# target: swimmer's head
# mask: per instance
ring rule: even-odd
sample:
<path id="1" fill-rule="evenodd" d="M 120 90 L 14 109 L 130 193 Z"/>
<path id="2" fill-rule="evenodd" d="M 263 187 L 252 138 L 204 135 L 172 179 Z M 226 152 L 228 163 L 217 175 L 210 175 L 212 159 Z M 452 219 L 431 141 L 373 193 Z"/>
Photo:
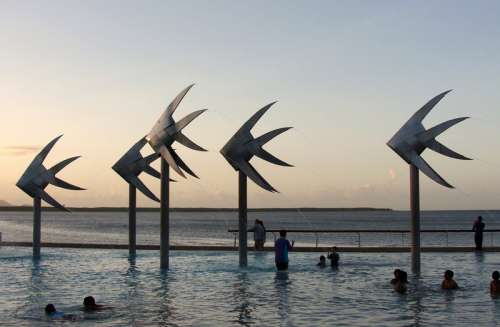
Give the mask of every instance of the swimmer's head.
<path id="1" fill-rule="evenodd" d="M 450 270 L 446 270 L 444 274 L 444 278 L 449 280 L 453 278 L 454 274 L 454 272 Z"/>
<path id="2" fill-rule="evenodd" d="M 479 220 L 481 223 L 482 219 L 482 216 L 478 216 L 477 220 L 478 218 L 478 222 Z"/>
<path id="3" fill-rule="evenodd" d="M 320 262 L 323 262 L 321 263 L 326 262 L 326 257 L 323 255 L 321 255 L 320 258 Z"/>
<path id="4" fill-rule="evenodd" d="M 96 304 L 95 300 L 92 296 L 88 296 L 84 298 L 83 305 L 86 307 L 92 307 L 96 306 Z"/>
<path id="5" fill-rule="evenodd" d="M 395 269 L 394 271 L 394 275 L 397 280 L 401 274 L 401 270 L 399 269 Z"/>
<path id="6" fill-rule="evenodd" d="M 52 304 L 47 304 L 45 308 L 45 313 L 47 314 L 51 314 L 56 312 L 56 309 L 54 305 Z"/>
<path id="7" fill-rule="evenodd" d="M 280 229 L 279 235 L 280 233 L 280 237 L 286 237 L 287 232 L 285 231 L 287 230 L 282 229 L 281 231 Z"/>
<path id="8" fill-rule="evenodd" d="M 492 278 L 495 280 L 499 280 L 500 278 L 500 272 L 498 271 L 494 271 L 492 274 Z"/>

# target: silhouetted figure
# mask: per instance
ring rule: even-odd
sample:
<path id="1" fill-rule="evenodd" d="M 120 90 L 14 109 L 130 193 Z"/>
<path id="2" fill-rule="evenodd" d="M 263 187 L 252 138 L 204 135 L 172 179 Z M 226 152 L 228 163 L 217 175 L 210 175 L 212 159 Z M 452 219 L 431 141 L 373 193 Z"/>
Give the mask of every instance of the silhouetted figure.
<path id="1" fill-rule="evenodd" d="M 323 255 L 321 255 L 320 258 L 320 260 L 318 264 L 316 265 L 321 268 L 325 268 L 326 266 L 326 257 Z"/>
<path id="2" fill-rule="evenodd" d="M 492 274 L 492 279 L 493 279 L 490 284 L 490 293 L 493 295 L 499 295 L 500 293 L 500 274 L 498 271 L 494 271 Z"/>
<path id="3" fill-rule="evenodd" d="M 394 277 L 391 281 L 390 283 L 393 285 L 395 285 L 401 278 L 401 270 L 399 269 L 395 269 L 394 272 Z"/>
<path id="4" fill-rule="evenodd" d="M 47 315 L 51 315 L 56 313 L 57 312 L 55 306 L 52 304 L 47 304 L 45 308 L 45 312 Z"/>
<path id="5" fill-rule="evenodd" d="M 340 258 L 338 253 L 337 252 L 337 247 L 335 246 L 331 248 L 331 253 L 329 252 L 327 256 L 327 257 L 330 261 L 331 267 L 335 268 L 338 267 L 339 260 Z"/>
<path id="6" fill-rule="evenodd" d="M 89 296 L 85 297 L 83 302 L 84 310 L 87 311 L 98 311 L 106 309 L 109 309 L 109 307 L 103 305 L 97 304 L 96 304 L 95 300 L 92 296 Z"/>
<path id="7" fill-rule="evenodd" d="M 64 312 L 58 311 L 56 309 L 54 305 L 52 304 L 47 304 L 45 308 L 45 312 L 48 317 L 53 318 L 60 318 L 66 320 L 76 320 L 76 316 L 72 314 L 64 314 Z"/>
<path id="8" fill-rule="evenodd" d="M 391 280 L 391 284 L 392 284 L 395 291 L 402 294 L 406 293 L 407 289 L 406 283 L 407 284 L 408 283 L 406 270 L 404 271 L 399 269 L 395 269 L 394 272 L 394 276 L 395 278 Z"/>
<path id="9" fill-rule="evenodd" d="M 280 231 L 280 236 L 275 242 L 275 263 L 278 270 L 288 270 L 288 252 L 292 250 L 294 244 L 293 240 L 291 244 L 286 238 L 286 233 L 285 229 Z"/>
<path id="10" fill-rule="evenodd" d="M 482 216 L 478 216 L 477 220 L 474 222 L 473 226 L 472 231 L 474 231 L 474 239 L 476 247 L 476 250 L 482 250 L 483 236 L 483 232 L 485 228 L 485 224 L 482 220 Z"/>
<path id="11" fill-rule="evenodd" d="M 264 250 L 264 244 L 266 240 L 266 231 L 264 225 L 262 221 L 256 218 L 253 228 L 250 229 L 254 234 L 255 250 L 260 251 Z"/>
<path id="12" fill-rule="evenodd" d="M 446 270 L 444 274 L 444 279 L 441 285 L 441 288 L 445 290 L 451 290 L 458 289 L 458 286 L 454 279 L 453 280 L 454 272 L 450 270 Z"/>

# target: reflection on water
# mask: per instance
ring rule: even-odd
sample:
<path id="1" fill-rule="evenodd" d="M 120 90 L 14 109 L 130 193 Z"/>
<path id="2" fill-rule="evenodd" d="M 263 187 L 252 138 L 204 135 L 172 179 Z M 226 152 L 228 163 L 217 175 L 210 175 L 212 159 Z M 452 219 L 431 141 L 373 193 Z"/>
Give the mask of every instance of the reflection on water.
<path id="1" fill-rule="evenodd" d="M 240 325 L 247 326 L 252 326 L 252 311 L 253 311 L 250 299 L 253 295 L 249 293 L 249 287 L 250 283 L 247 271 L 241 271 L 237 273 L 237 278 L 232 288 L 234 290 L 233 295 L 236 305 L 232 312 L 236 312 L 237 316 L 236 322 Z"/>
<path id="2" fill-rule="evenodd" d="M 159 273 L 160 286 L 156 292 L 158 296 L 159 300 L 159 304 L 157 314 L 157 319 L 155 322 L 160 326 L 168 326 L 169 321 L 175 321 L 174 311 L 172 304 L 175 299 L 175 295 L 169 291 L 170 287 L 170 275 L 168 271 L 164 270 L 160 270 Z"/>
<path id="3" fill-rule="evenodd" d="M 275 283 L 276 292 L 276 296 L 278 300 L 278 314 L 281 321 L 286 321 L 288 317 L 288 313 L 290 309 L 288 301 L 288 296 L 289 288 L 288 290 L 289 280 L 289 275 L 288 271 L 277 271 L 274 279 Z"/>
<path id="4" fill-rule="evenodd" d="M 409 301 L 410 305 L 410 309 L 412 313 L 412 315 L 414 326 L 421 326 L 421 316 L 423 309 L 421 302 L 422 292 L 423 288 L 425 287 L 421 281 L 420 276 L 416 275 L 411 275 L 409 281 L 409 291 L 411 298 Z"/>
<path id="5" fill-rule="evenodd" d="M 478 267 L 480 267 L 480 264 L 484 262 L 484 257 L 485 259 L 484 252 L 482 251 L 476 251 L 474 252 L 476 261 L 478 263 Z"/>
<path id="6" fill-rule="evenodd" d="M 492 253 L 423 253 L 422 258 L 422 273 L 420 277 L 411 276 L 407 294 L 403 295 L 394 292 L 389 283 L 394 267 L 409 270 L 409 254 L 342 254 L 342 263 L 338 270 L 316 268 L 317 253 L 292 253 L 289 272 L 276 272 L 272 253 L 249 254 L 249 268 L 238 269 L 238 252 L 172 252 L 170 272 L 160 272 L 158 251 L 140 252 L 137 257 L 128 257 L 126 251 L 98 250 L 75 250 L 47 249 L 42 261 L 32 261 L 30 249 L 0 248 L 0 276 L 9 276 L 0 280 L 0 315 L 3 325 L 47 325 L 48 321 L 42 310 L 47 303 L 54 303 L 59 310 L 76 316 L 80 326 L 93 326 L 98 323 L 107 326 L 141 325 L 168 326 L 221 326 L 304 325 L 309 326 L 354 325 L 375 326 L 494 325 L 500 322 L 500 300 L 490 296 L 488 287 L 492 270 L 499 270 L 500 254 Z M 93 295 L 97 302 L 114 307 L 110 311 L 91 314 L 81 312 L 81 301 L 85 295 Z M 461 290 L 443 293 L 439 288 L 445 269 L 452 269 Z"/>

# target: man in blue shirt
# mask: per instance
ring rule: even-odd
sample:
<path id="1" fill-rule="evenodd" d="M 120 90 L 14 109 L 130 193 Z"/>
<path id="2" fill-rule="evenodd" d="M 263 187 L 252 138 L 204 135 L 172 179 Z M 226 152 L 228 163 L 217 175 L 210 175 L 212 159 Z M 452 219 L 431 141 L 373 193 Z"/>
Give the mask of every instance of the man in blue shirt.
<path id="1" fill-rule="evenodd" d="M 281 229 L 280 233 L 280 237 L 275 242 L 275 260 L 276 266 L 278 270 L 288 270 L 288 252 L 293 249 L 294 242 L 293 240 L 291 244 L 286 238 L 286 231 Z"/>

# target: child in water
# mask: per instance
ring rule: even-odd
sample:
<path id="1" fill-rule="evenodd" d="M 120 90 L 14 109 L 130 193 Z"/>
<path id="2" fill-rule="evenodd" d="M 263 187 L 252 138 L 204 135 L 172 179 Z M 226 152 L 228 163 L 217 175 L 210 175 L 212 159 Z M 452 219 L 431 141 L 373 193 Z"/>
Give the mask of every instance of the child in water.
<path id="1" fill-rule="evenodd" d="M 48 317 L 53 318 L 58 318 L 66 320 L 72 320 L 72 321 L 76 320 L 76 316 L 72 314 L 64 314 L 64 312 L 58 311 L 56 309 L 54 305 L 52 304 L 47 304 L 45 308 L 45 312 Z"/>
<path id="2" fill-rule="evenodd" d="M 401 271 L 400 269 L 395 269 L 394 272 L 394 278 L 390 281 L 391 285 L 395 285 L 400 279 Z"/>
<path id="3" fill-rule="evenodd" d="M 98 304 L 96 304 L 95 300 L 92 296 L 89 296 L 85 297 L 83 302 L 84 310 L 88 312 L 94 311 L 98 311 L 103 310 L 110 309 L 110 307 Z"/>
<path id="4" fill-rule="evenodd" d="M 337 252 L 337 247 L 335 246 L 333 246 L 331 250 L 331 254 L 329 251 L 327 255 L 327 256 L 331 261 L 331 267 L 334 268 L 338 267 L 339 260 L 340 258 L 338 253 Z"/>
<path id="5" fill-rule="evenodd" d="M 444 274 L 444 279 L 441 285 L 441 288 L 445 290 L 452 290 L 457 289 L 459 288 L 457 284 L 453 279 L 454 274 L 453 271 L 449 270 L 446 270 Z"/>
<path id="6" fill-rule="evenodd" d="M 326 257 L 323 255 L 320 256 L 320 262 L 316 265 L 321 268 L 325 268 L 326 266 Z"/>
<path id="7" fill-rule="evenodd" d="M 402 294 L 407 292 L 407 288 L 406 284 L 408 283 L 407 277 L 407 273 L 404 271 L 399 269 L 395 269 L 394 274 L 395 278 L 391 280 L 391 284 L 393 285 L 395 291 Z"/>
<path id="8" fill-rule="evenodd" d="M 492 279 L 493 279 L 490 284 L 490 293 L 493 295 L 499 295 L 500 293 L 500 274 L 498 271 L 494 271 L 492 274 Z"/>

